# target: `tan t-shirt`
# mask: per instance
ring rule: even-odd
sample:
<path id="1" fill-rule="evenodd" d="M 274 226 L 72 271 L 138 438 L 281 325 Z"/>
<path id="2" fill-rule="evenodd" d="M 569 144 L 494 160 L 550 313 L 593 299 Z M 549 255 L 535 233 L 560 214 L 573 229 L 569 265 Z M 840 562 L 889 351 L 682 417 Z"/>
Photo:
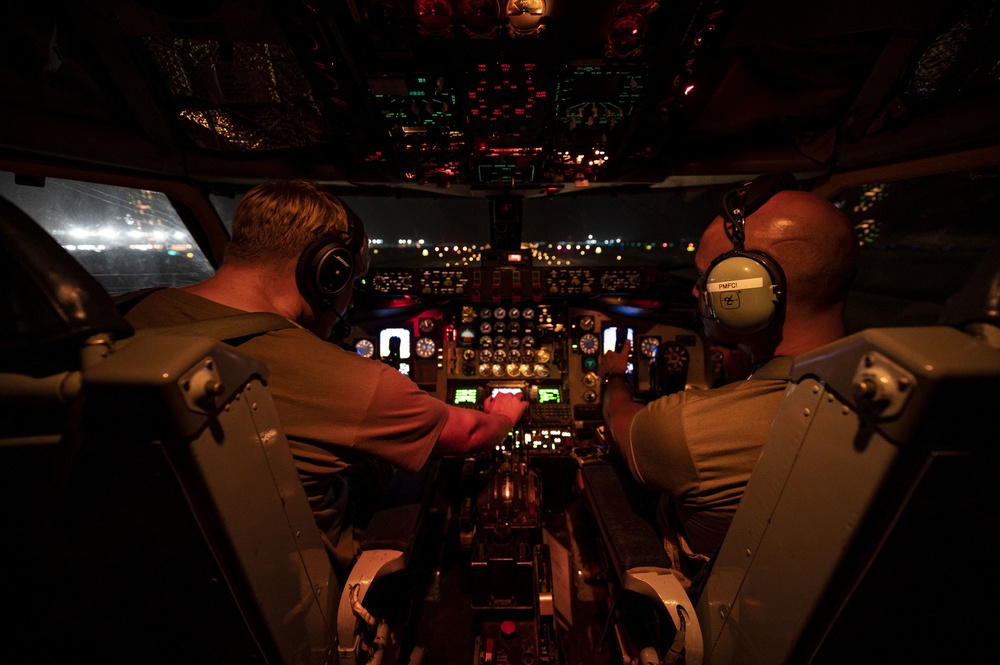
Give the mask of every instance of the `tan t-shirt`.
<path id="1" fill-rule="evenodd" d="M 339 507 L 334 507 L 338 473 L 347 471 L 370 478 L 380 473 L 369 463 L 375 458 L 410 472 L 419 470 L 427 460 L 446 422 L 447 405 L 419 389 L 413 381 L 385 363 L 362 357 L 323 340 L 302 328 L 289 328 L 255 336 L 239 345 L 239 351 L 262 360 L 270 370 L 268 385 L 306 493 L 320 528 L 327 532 L 340 522 Z M 136 329 L 177 324 L 242 313 L 237 310 L 177 289 L 161 289 L 144 298 L 125 317 Z M 329 533 L 335 543 L 337 534 Z"/>
<path id="2" fill-rule="evenodd" d="M 751 378 L 715 389 L 683 391 L 652 401 L 632 421 L 629 441 L 619 443 L 622 453 L 635 478 L 643 485 L 669 494 L 689 544 L 695 553 L 711 556 L 722 541 L 742 497 L 787 385 L 782 378 Z M 773 375 L 773 364 L 787 366 L 789 358 L 778 358 L 765 365 L 754 376 Z"/>

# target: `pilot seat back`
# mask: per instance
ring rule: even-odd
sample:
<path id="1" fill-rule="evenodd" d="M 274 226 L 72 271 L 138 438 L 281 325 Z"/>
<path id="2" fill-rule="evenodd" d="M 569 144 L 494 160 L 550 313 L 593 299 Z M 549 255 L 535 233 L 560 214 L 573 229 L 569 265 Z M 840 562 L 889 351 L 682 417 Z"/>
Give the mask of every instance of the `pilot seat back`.
<path id="1" fill-rule="evenodd" d="M 0 199 L 0 264 L 5 281 L 17 287 L 4 292 L 0 340 L 0 468 L 3 474 L 2 516 L 5 535 L 0 560 L 7 631 L 0 657 L 3 662 L 51 662 L 83 660 L 160 663 L 195 662 L 319 663 L 329 661 L 336 645 L 332 623 L 339 592 L 268 392 L 266 367 L 213 338 L 175 334 L 128 337 L 133 333 L 98 283 L 21 211 Z"/>
<path id="2" fill-rule="evenodd" d="M 955 327 L 868 329 L 795 359 L 790 371 L 791 383 L 696 609 L 705 638 L 705 663 L 790 663 L 981 662 L 992 650 L 989 632 L 1000 617 L 990 590 L 998 588 L 993 539 L 1000 513 L 995 483 L 1000 469 L 997 443 L 1000 424 L 993 415 L 1000 389 L 1000 351 Z"/>

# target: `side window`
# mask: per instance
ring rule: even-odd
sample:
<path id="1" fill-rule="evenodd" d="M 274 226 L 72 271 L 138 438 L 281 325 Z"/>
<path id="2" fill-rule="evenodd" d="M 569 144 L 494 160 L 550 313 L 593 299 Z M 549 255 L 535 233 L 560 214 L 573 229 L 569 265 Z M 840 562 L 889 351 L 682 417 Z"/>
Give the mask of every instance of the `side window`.
<path id="1" fill-rule="evenodd" d="M 0 172 L 0 194 L 20 208 L 44 228 L 100 282 L 112 296 L 151 286 L 182 286 L 199 281 L 213 274 L 214 269 L 197 245 L 165 195 L 160 192 L 52 178 L 47 178 L 42 187 L 16 184 L 13 173 Z"/>

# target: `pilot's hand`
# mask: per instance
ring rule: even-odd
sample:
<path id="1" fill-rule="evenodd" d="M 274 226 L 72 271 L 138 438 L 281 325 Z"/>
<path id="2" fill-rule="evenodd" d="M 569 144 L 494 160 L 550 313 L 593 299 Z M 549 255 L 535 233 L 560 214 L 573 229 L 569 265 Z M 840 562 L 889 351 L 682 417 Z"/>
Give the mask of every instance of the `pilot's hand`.
<path id="1" fill-rule="evenodd" d="M 625 340 L 621 352 L 608 351 L 600 357 L 598 373 L 600 377 L 608 373 L 617 373 L 622 374 L 626 373 L 631 344 L 629 340 Z"/>
<path id="2" fill-rule="evenodd" d="M 483 407 L 484 412 L 488 414 L 499 415 L 503 416 L 511 420 L 512 425 L 516 425 L 523 415 L 528 406 L 528 402 L 522 399 L 522 394 L 499 393 L 494 397 L 488 397 L 484 400 Z"/>

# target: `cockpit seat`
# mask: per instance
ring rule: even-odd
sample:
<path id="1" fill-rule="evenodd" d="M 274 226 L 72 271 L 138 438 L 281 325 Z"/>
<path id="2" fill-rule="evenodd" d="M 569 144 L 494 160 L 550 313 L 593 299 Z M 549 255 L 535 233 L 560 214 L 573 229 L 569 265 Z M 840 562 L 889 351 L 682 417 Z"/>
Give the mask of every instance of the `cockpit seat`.
<path id="1" fill-rule="evenodd" d="M 374 607 L 365 601 L 370 599 L 369 592 L 385 579 L 408 568 L 415 552 L 420 546 L 424 532 L 424 520 L 434 496 L 441 461 L 430 462 L 418 475 L 406 476 L 404 482 L 390 487 L 386 504 L 372 516 L 358 542 L 360 553 L 343 586 L 337 618 L 338 645 L 338 662 L 343 665 L 381 661 L 383 654 L 377 654 L 389 644 L 390 623 L 405 623 L 409 618 L 411 585 L 393 586 L 390 592 L 383 593 L 384 602 L 394 607 Z M 385 613 L 395 613 L 394 622 L 386 621 Z M 416 657 L 410 653 L 411 663 Z"/>
<path id="2" fill-rule="evenodd" d="M 0 201 L 0 248 L 4 280 L 16 287 L 5 290 L 0 345 L 0 464 L 3 476 L 3 600 L 9 623 L 0 658 L 4 662 L 52 662 L 87 659 L 105 662 L 237 662 L 328 663 L 336 647 L 333 620 L 339 591 L 266 387 L 267 371 L 262 364 L 211 338 L 194 336 L 138 336 L 122 344 L 132 332 L 101 287 L 31 219 L 5 201 Z"/>
<path id="3" fill-rule="evenodd" d="M 631 485 L 612 461 L 589 462 L 582 466 L 581 472 L 589 507 L 597 522 L 608 559 L 608 566 L 615 576 L 621 588 L 640 595 L 651 601 L 654 611 L 664 611 L 673 625 L 673 637 L 668 644 L 634 644 L 632 650 L 640 651 L 640 662 L 674 663 L 683 655 L 685 664 L 694 665 L 702 662 L 702 638 L 694 607 L 681 584 L 671 571 L 671 561 L 651 524 L 634 510 L 624 487 Z M 650 657 L 652 651 L 654 660 L 642 660 Z"/>
<path id="4" fill-rule="evenodd" d="M 982 339 L 949 326 L 868 329 L 795 359 L 790 370 L 791 383 L 698 603 L 697 613 L 705 635 L 705 663 L 784 663 L 983 662 L 993 650 L 990 632 L 1000 616 L 990 589 L 998 588 L 993 535 L 997 530 L 1000 421 L 994 417 L 1000 386 L 1000 352 Z"/>

